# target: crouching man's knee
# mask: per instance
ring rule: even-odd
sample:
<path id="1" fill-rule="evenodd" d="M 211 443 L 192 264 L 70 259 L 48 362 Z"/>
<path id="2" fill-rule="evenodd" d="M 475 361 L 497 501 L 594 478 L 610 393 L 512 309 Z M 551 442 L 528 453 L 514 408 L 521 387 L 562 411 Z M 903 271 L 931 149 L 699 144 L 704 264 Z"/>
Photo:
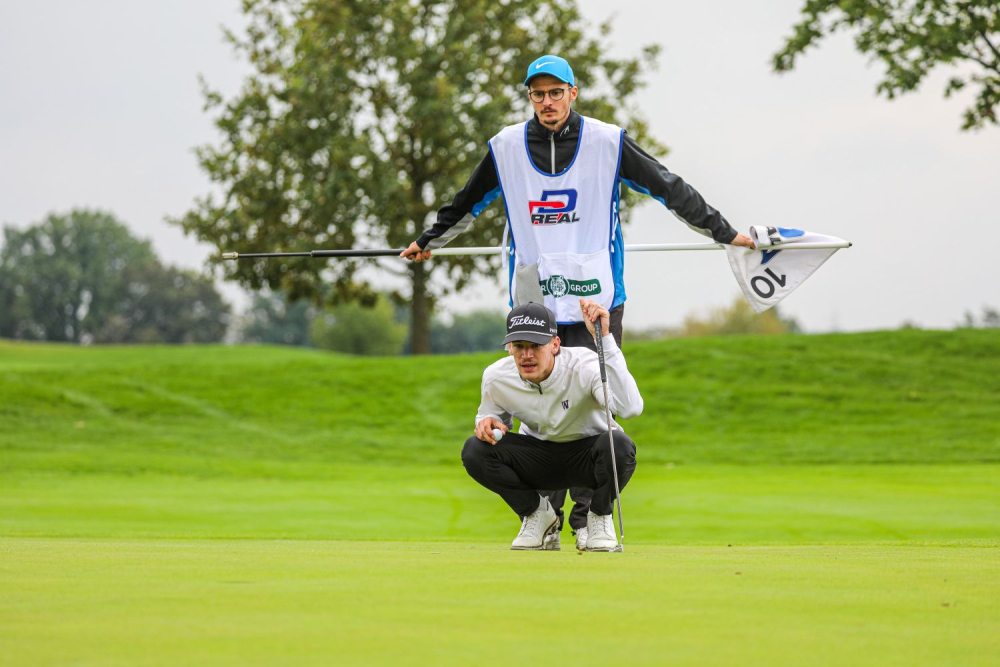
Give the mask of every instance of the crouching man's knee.
<path id="1" fill-rule="evenodd" d="M 467 471 L 473 478 L 477 478 L 481 476 L 492 445 L 481 440 L 474 435 L 466 440 L 462 450 L 461 457 L 463 464 Z"/>
<path id="2" fill-rule="evenodd" d="M 624 462 L 634 467 L 636 459 L 636 448 L 634 443 L 628 435 L 619 430 L 614 430 L 612 438 L 614 445 L 616 462 Z"/>

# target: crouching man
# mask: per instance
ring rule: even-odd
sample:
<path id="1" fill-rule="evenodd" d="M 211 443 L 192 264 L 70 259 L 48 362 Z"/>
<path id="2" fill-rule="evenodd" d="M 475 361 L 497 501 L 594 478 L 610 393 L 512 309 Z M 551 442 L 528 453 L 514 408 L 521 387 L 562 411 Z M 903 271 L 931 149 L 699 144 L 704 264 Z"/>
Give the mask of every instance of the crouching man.
<path id="1" fill-rule="evenodd" d="M 522 520 L 521 529 L 510 548 L 517 550 L 543 550 L 546 535 L 559 529 L 558 517 L 547 499 L 537 494 L 536 489 L 590 488 L 595 492 L 587 521 L 586 551 L 611 551 L 617 544 L 612 512 L 615 493 L 604 396 L 597 353 L 583 347 L 561 348 L 554 314 L 542 304 L 529 303 L 513 309 L 507 317 L 507 334 L 504 341 L 510 355 L 485 369 L 474 435 L 465 442 L 461 458 L 469 475 L 486 488 L 498 494 Z M 600 317 L 611 413 L 624 418 L 640 415 L 644 405 L 635 382 L 627 368 L 624 356 L 611 334 L 609 312 L 594 301 L 580 300 L 586 326 L 594 336 L 594 322 Z M 624 489 L 636 468 L 635 445 L 618 424 L 611 421 L 619 488 Z M 518 433 L 510 432 L 515 417 L 522 423 Z M 494 428 L 501 432 L 501 438 L 494 438 Z"/>

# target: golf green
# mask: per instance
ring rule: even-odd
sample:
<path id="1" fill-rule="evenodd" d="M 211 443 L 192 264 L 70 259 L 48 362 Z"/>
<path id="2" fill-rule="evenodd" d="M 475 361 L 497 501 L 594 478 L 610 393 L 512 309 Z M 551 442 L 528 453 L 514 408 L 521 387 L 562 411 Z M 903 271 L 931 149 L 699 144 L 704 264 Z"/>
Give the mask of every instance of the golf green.
<path id="1" fill-rule="evenodd" d="M 585 665 L 617 660 L 623 664 L 996 664 L 1000 641 L 1000 465 L 647 467 L 625 494 L 626 554 L 576 554 L 567 529 L 562 553 L 508 551 L 518 521 L 501 502 L 471 482 L 457 467 L 340 468 L 327 480 L 224 479 L 147 475 L 124 476 L 23 474 L 0 477 L 0 636 L 6 664 L 508 664 L 525 659 Z"/>
<path id="2" fill-rule="evenodd" d="M 634 545 L 623 555 L 508 551 L 497 543 L 226 540 L 167 540 L 6 538 L 2 541 L 4 593 L 0 598 L 0 636 L 6 664 L 507 664 L 530 662 L 583 665 L 742 664 L 936 664 L 995 665 L 1000 651 L 1000 547 L 918 546 L 676 547 Z"/>

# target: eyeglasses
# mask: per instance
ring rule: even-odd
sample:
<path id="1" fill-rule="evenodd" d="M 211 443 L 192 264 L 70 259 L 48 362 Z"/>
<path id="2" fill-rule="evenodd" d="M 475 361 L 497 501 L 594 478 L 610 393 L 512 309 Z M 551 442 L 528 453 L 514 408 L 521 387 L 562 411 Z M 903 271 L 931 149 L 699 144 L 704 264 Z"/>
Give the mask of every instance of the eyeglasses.
<path id="1" fill-rule="evenodd" d="M 532 90 L 528 92 L 528 95 L 531 100 L 536 103 L 542 103 L 547 95 L 554 102 L 562 99 L 569 88 L 554 88 L 546 91 L 540 90 Z"/>

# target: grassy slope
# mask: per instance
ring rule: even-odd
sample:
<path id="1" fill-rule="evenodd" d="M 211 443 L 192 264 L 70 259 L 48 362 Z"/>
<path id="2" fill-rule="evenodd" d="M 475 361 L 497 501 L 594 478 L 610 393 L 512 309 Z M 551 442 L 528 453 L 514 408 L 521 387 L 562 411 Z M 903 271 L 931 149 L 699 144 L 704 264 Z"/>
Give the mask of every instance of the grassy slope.
<path id="1" fill-rule="evenodd" d="M 517 526 L 507 509 L 466 477 L 456 456 L 476 410 L 480 371 L 495 355 L 416 359 L 359 359 L 281 348 L 89 348 L 0 343 L 0 643 L 10 664 L 62 663 L 165 664 L 190 663 L 509 664 L 527 655 L 550 662 L 654 664 L 913 664 L 917 663 L 992 664 L 1000 649 L 1000 333 L 987 331 L 905 332 L 823 336 L 684 340 L 627 347 L 629 362 L 646 398 L 647 412 L 627 426 L 639 445 L 640 467 L 625 496 L 627 555 L 515 554 L 502 548 Z M 604 612 L 598 632 L 570 633 L 568 624 L 531 623 L 532 611 Z M 380 543 L 330 540 L 403 540 Z"/>
<path id="2" fill-rule="evenodd" d="M 0 343 L 0 454 L 7 470 L 123 473 L 154 472 L 200 476 L 324 477 L 340 464 L 456 464 L 458 448 L 471 431 L 482 368 L 498 354 L 447 357 L 363 359 L 293 349 L 202 347 L 79 348 Z M 628 425 L 644 463 L 722 463 L 755 464 L 1000 462 L 1000 332 L 970 330 L 950 332 L 905 331 L 846 335 L 722 338 L 646 343 L 627 348 L 629 362 L 646 400 L 647 411 Z"/>

